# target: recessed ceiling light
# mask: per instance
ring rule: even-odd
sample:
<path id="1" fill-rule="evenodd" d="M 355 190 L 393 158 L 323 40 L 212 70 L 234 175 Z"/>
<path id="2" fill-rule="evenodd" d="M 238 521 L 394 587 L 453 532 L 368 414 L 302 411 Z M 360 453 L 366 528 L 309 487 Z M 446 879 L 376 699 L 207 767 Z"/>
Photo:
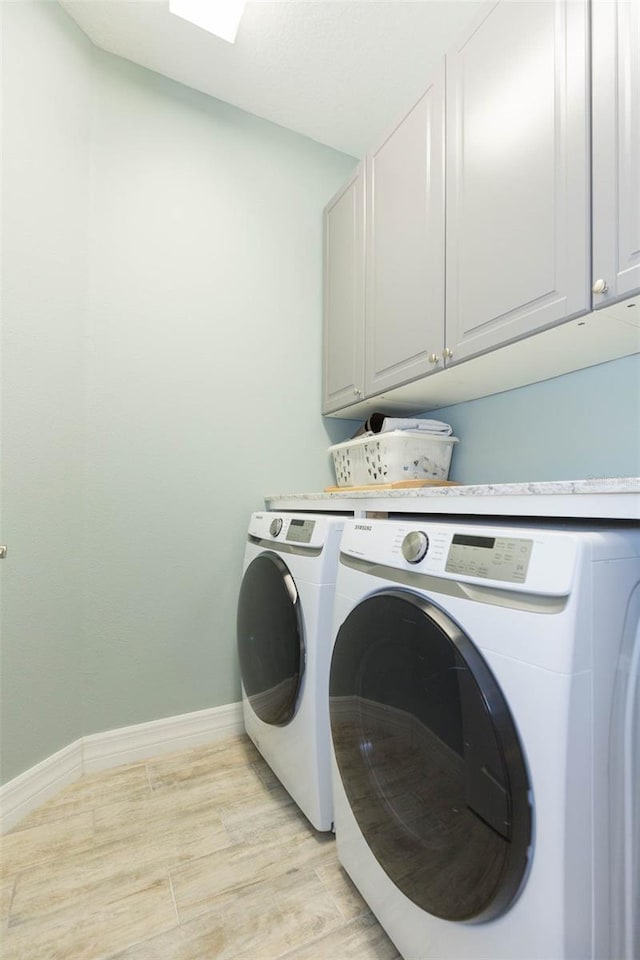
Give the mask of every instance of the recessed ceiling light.
<path id="1" fill-rule="evenodd" d="M 244 11 L 246 0 L 169 0 L 169 9 L 171 13 L 229 42 L 234 44 L 240 20 Z"/>

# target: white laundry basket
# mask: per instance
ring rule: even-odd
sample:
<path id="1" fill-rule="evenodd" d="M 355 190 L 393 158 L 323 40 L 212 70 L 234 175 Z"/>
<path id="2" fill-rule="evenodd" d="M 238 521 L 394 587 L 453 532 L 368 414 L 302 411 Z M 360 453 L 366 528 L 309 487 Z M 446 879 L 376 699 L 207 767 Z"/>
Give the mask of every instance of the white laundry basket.
<path id="1" fill-rule="evenodd" d="M 361 486 L 391 483 L 408 480 L 443 481 L 448 479 L 453 447 L 458 441 L 456 437 L 428 434 L 423 431 L 398 430 L 359 438 L 332 445 L 328 448 L 332 455 L 338 487 Z"/>

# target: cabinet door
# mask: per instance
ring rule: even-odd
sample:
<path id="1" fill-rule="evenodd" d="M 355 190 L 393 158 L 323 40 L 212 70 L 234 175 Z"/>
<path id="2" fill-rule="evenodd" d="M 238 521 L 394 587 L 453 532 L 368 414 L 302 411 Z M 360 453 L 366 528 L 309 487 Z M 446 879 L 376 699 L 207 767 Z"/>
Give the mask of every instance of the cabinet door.
<path id="1" fill-rule="evenodd" d="M 324 210 L 323 371 L 322 413 L 327 413 L 351 404 L 362 398 L 364 387 L 364 168 L 361 163 L 352 176 Z"/>
<path id="2" fill-rule="evenodd" d="M 444 333 L 444 61 L 424 95 L 367 160 L 367 283 L 365 384 L 367 397 L 424 375 L 437 368 L 428 358 L 433 353 L 440 359 Z"/>
<path id="3" fill-rule="evenodd" d="M 592 22 L 593 79 L 593 273 L 594 288 L 593 306 L 597 308 L 640 291 L 640 3 L 627 0 L 593 3 Z M 606 282 L 606 291 L 599 293 L 597 280 Z"/>
<path id="4" fill-rule="evenodd" d="M 524 0 L 516 3 L 503 1 L 488 6 L 447 57 L 447 271 L 446 348 L 453 352 L 453 363 L 590 309 L 588 113 L 588 5 L 580 0 Z"/>

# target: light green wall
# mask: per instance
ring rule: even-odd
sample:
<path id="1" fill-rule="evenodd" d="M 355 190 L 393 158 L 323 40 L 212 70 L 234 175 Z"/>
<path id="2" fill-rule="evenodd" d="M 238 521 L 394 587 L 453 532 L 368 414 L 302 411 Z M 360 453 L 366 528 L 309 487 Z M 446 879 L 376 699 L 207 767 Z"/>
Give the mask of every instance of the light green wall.
<path id="1" fill-rule="evenodd" d="M 455 448 L 450 478 L 465 483 L 579 479 L 640 475 L 640 355 L 636 355 L 493 396 L 440 409 L 428 414 L 451 424 L 460 442 Z"/>
<path id="2" fill-rule="evenodd" d="M 1 696 L 2 776 L 5 780 L 79 737 L 82 729 L 78 696 L 84 613 L 83 594 L 84 393 L 89 163 L 90 92 L 88 81 L 93 48 L 55 4 L 43 4 L 37 11 L 28 3 L 2 3 L 2 248 L 2 540 L 9 548 L 0 570 L 2 595 Z"/>
<path id="3" fill-rule="evenodd" d="M 91 216 L 92 252 L 87 509 L 89 561 L 87 643 L 84 684 L 84 721 L 87 733 L 239 700 L 235 644 L 235 612 L 249 512 L 262 507 L 265 493 L 319 488 L 333 481 L 326 447 L 331 443 L 319 413 L 321 332 L 321 210 L 355 161 L 111 56 L 99 55 L 95 97 L 94 203 Z M 327 424 L 345 437 L 351 424 Z"/>
<path id="4" fill-rule="evenodd" d="M 248 514 L 262 507 L 264 494 L 320 487 L 333 480 L 326 446 L 350 434 L 352 424 L 320 418 L 321 210 L 356 161 L 94 49 L 56 3 L 25 2 L 3 7 L 4 211 L 4 539 L 11 552 L 3 563 L 2 714 L 3 780 L 7 780 L 84 734 L 235 701 L 240 697 L 235 654 L 235 612 Z"/>

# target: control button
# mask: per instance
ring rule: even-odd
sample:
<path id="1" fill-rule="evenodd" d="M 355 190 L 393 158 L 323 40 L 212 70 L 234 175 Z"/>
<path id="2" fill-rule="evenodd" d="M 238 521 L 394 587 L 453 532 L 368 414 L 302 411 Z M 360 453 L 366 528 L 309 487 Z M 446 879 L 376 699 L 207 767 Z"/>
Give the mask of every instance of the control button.
<path id="1" fill-rule="evenodd" d="M 275 537 L 276 537 L 280 534 L 283 524 L 282 518 L 276 518 L 271 521 L 270 527 L 270 534 Z"/>
<path id="2" fill-rule="evenodd" d="M 428 536 L 423 531 L 414 531 L 406 535 L 402 543 L 402 554 L 406 561 L 413 564 L 417 563 L 424 558 L 428 550 L 429 544 Z"/>

